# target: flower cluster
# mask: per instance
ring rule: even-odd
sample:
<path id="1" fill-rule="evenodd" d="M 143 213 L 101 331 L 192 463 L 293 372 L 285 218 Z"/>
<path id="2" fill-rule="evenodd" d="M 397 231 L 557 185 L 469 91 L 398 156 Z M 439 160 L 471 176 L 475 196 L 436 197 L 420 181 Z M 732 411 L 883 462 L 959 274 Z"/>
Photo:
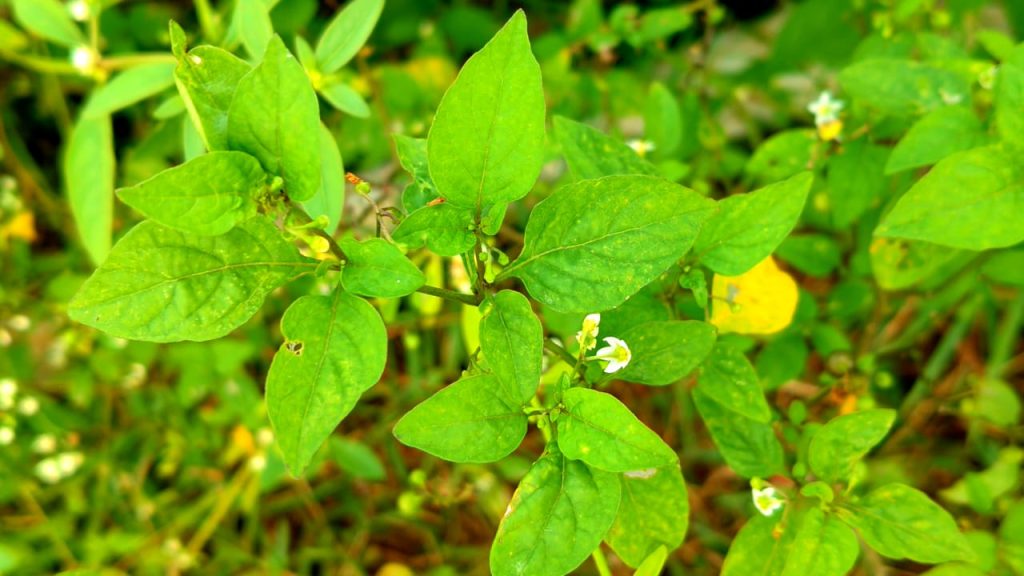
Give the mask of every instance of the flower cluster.
<path id="1" fill-rule="evenodd" d="M 587 358 L 589 360 L 597 360 L 605 363 L 603 368 L 604 372 L 609 374 L 617 372 L 627 366 L 631 359 L 631 352 L 625 341 L 614 337 L 604 337 L 604 342 L 608 345 L 596 351 L 595 355 Z M 576 339 L 580 346 L 581 354 L 596 348 L 601 318 L 600 314 L 594 313 L 586 316 L 581 329 L 576 335 Z"/>
<path id="2" fill-rule="evenodd" d="M 832 94 L 828 91 L 823 91 L 815 101 L 810 103 L 807 108 L 814 116 L 819 135 L 822 139 L 827 141 L 837 139 L 842 129 L 842 123 L 839 117 L 839 113 L 843 110 L 844 104 L 841 100 L 833 99 Z"/>

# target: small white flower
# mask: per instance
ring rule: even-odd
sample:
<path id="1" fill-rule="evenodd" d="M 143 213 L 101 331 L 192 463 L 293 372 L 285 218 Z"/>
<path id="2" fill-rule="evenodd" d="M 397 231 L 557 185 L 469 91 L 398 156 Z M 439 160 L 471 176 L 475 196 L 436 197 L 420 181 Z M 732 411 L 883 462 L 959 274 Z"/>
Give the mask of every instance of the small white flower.
<path id="1" fill-rule="evenodd" d="M 0 446 L 4 446 L 9 445 L 14 441 L 15 437 L 15 432 L 13 428 L 8 427 L 0 427 Z"/>
<path id="2" fill-rule="evenodd" d="M 71 56 L 71 64 L 80 72 L 84 74 L 91 73 L 97 62 L 98 58 L 96 53 L 88 46 L 82 45 L 73 49 Z"/>
<path id="3" fill-rule="evenodd" d="M 11 335 L 6 329 L 0 328 L 0 348 L 5 348 L 9 346 L 14 341 Z"/>
<path id="4" fill-rule="evenodd" d="M 656 147 L 655 143 L 649 140 L 633 139 L 628 141 L 627 140 L 627 145 L 635 151 L 639 156 L 644 157 L 649 152 L 655 151 Z"/>
<path id="5" fill-rule="evenodd" d="M 631 359 L 631 352 L 627 344 L 620 339 L 613 337 L 607 337 L 603 340 L 609 345 L 598 350 L 595 355 L 596 359 L 608 362 L 603 371 L 609 374 L 614 373 L 626 367 L 629 363 Z"/>
<path id="6" fill-rule="evenodd" d="M 261 454 L 256 454 L 250 458 L 248 462 L 250 470 L 254 472 L 261 472 L 266 468 L 267 462 L 265 455 Z"/>
<path id="7" fill-rule="evenodd" d="M 266 447 L 273 443 L 274 439 L 274 435 L 271 429 L 266 427 L 262 427 L 257 431 L 256 438 L 258 444 L 262 447 Z"/>
<path id="8" fill-rule="evenodd" d="M 770 516 L 776 511 L 782 508 L 784 504 L 783 500 L 777 496 L 777 492 L 775 488 L 769 485 L 759 489 L 752 486 L 752 493 L 754 505 L 761 514 L 765 516 Z"/>
<path id="9" fill-rule="evenodd" d="M 835 100 L 829 91 L 823 91 L 815 101 L 809 104 L 807 108 L 814 116 L 816 125 L 821 126 L 833 122 L 838 119 L 838 115 L 842 110 L 845 104 L 840 100 Z"/>
<path id="10" fill-rule="evenodd" d="M 36 476 L 46 483 L 53 484 L 59 481 L 62 477 L 60 469 L 55 458 L 47 458 L 37 463 L 35 467 L 35 472 Z"/>
<path id="11" fill-rule="evenodd" d="M 12 398 L 17 393 L 18 387 L 16 381 L 11 378 L 0 379 L 0 397 L 5 397 Z"/>
<path id="12" fill-rule="evenodd" d="M 84 460 L 84 456 L 79 452 L 69 452 L 60 454 L 56 458 L 57 466 L 63 478 L 71 475 L 80 467 Z"/>
<path id="13" fill-rule="evenodd" d="M 146 380 L 148 372 L 146 366 L 140 363 L 132 363 L 129 368 L 129 373 L 122 378 L 121 386 L 125 389 L 133 389 L 142 385 Z"/>
<path id="14" fill-rule="evenodd" d="M 32 444 L 32 450 L 39 454 L 50 454 L 56 450 L 57 442 L 55 437 L 50 434 L 43 434 L 37 437 L 36 437 Z"/>
<path id="15" fill-rule="evenodd" d="M 23 332 L 27 330 L 31 327 L 31 319 L 27 316 L 22 314 L 18 314 L 11 317 L 7 322 L 8 327 L 17 332 Z"/>
<path id="16" fill-rule="evenodd" d="M 583 322 L 582 329 L 576 333 L 576 338 L 582 350 L 590 350 L 597 346 L 597 337 L 599 333 L 599 326 L 601 318 L 600 314 L 594 313 L 586 316 Z"/>
<path id="17" fill-rule="evenodd" d="M 38 400 L 33 397 L 26 396 L 18 402 L 18 412 L 25 416 L 34 416 L 38 411 L 40 406 Z"/>
<path id="18" fill-rule="evenodd" d="M 84 22 L 90 17 L 90 8 L 88 2 L 85 0 L 72 0 L 66 5 L 69 13 L 75 21 Z"/>

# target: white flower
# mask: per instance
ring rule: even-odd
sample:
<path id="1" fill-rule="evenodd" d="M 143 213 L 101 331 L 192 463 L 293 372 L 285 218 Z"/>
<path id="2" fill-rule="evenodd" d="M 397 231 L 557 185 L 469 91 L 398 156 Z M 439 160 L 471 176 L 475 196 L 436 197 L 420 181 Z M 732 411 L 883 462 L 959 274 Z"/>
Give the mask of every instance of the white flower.
<path id="1" fill-rule="evenodd" d="M 266 447 L 273 443 L 274 439 L 274 435 L 271 429 L 266 427 L 262 427 L 257 431 L 256 438 L 258 444 L 262 447 Z"/>
<path id="2" fill-rule="evenodd" d="M 19 413 L 25 416 L 32 416 L 38 412 L 39 408 L 39 403 L 37 399 L 33 397 L 23 397 L 18 403 L 18 409 Z"/>
<path id="3" fill-rule="evenodd" d="M 0 379 L 0 397 L 5 397 L 12 398 L 17 393 L 18 387 L 16 381 L 11 378 Z"/>
<path id="4" fill-rule="evenodd" d="M 576 338 L 582 350 L 590 350 L 596 347 L 597 339 L 599 332 L 599 326 L 601 318 L 600 314 L 588 314 L 583 321 L 582 329 L 576 333 Z"/>
<path id="5" fill-rule="evenodd" d="M 90 11 L 89 3 L 85 0 L 71 0 L 67 5 L 68 12 L 72 17 L 75 20 L 79 22 L 84 22 L 89 19 Z"/>
<path id="6" fill-rule="evenodd" d="M 80 467 L 84 460 L 84 456 L 79 452 L 68 452 L 58 455 L 56 459 L 57 466 L 63 478 L 64 477 L 69 476 L 75 472 Z"/>
<path id="7" fill-rule="evenodd" d="M 263 471 L 266 467 L 267 463 L 266 457 L 262 454 L 256 454 L 250 458 L 248 464 L 250 469 L 254 472 L 259 472 Z"/>
<path id="8" fill-rule="evenodd" d="M 595 355 L 595 359 L 608 362 L 603 371 L 609 374 L 614 373 L 626 367 L 629 363 L 631 359 L 631 352 L 626 343 L 620 339 L 613 337 L 607 337 L 603 340 L 609 345 L 598 350 Z"/>
<path id="9" fill-rule="evenodd" d="M 31 327 L 31 319 L 27 316 L 22 314 L 18 314 L 11 317 L 7 322 L 8 327 L 17 332 L 23 332 L 27 330 Z"/>
<path id="10" fill-rule="evenodd" d="M 14 441 L 15 437 L 15 433 L 14 429 L 4 426 L 6 427 L 0 427 L 0 446 L 5 446 L 10 444 Z"/>
<path id="11" fill-rule="evenodd" d="M 35 474 L 43 481 L 50 484 L 54 484 L 60 480 L 62 476 L 57 462 L 55 458 L 48 458 L 39 462 L 35 467 Z"/>
<path id="12" fill-rule="evenodd" d="M 82 45 L 75 48 L 71 54 L 71 62 L 73 66 L 83 74 L 92 72 L 98 60 L 97 54 L 88 46 Z"/>
<path id="13" fill-rule="evenodd" d="M 639 156 L 644 157 L 649 152 L 654 151 L 656 147 L 655 143 L 649 140 L 632 139 L 632 140 L 627 141 L 627 145 L 635 151 Z"/>
<path id="14" fill-rule="evenodd" d="M 50 454 L 56 449 L 57 443 L 56 438 L 50 434 L 43 434 L 34 439 L 32 446 L 32 450 L 37 453 L 42 454 Z"/>
<path id="15" fill-rule="evenodd" d="M 815 117 L 815 125 L 821 126 L 837 120 L 839 112 L 843 109 L 844 105 L 842 101 L 834 99 L 829 91 L 823 91 L 819 96 L 817 100 L 809 104 L 807 108 Z"/>
<path id="16" fill-rule="evenodd" d="M 761 514 L 765 516 L 770 516 L 776 511 L 782 508 L 784 504 L 783 500 L 777 497 L 775 488 L 770 485 L 760 489 L 752 486 L 752 493 L 754 505 Z"/>

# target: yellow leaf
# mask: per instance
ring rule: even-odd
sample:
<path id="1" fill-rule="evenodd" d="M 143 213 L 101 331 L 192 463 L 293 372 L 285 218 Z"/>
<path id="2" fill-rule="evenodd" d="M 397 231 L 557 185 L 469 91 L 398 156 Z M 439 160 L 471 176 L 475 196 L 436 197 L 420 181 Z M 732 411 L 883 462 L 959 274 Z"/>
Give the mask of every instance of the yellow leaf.
<path id="1" fill-rule="evenodd" d="M 718 327 L 721 333 L 733 332 L 743 334 L 770 334 L 782 330 L 791 323 L 796 309 L 798 294 L 796 282 L 790 275 L 778 268 L 773 258 L 769 256 L 745 273 L 738 276 L 715 275 L 712 287 L 712 308 L 711 323 Z"/>
<path id="2" fill-rule="evenodd" d="M 35 241 L 37 237 L 35 228 L 34 213 L 26 211 L 18 214 L 11 219 L 7 224 L 0 228 L 0 238 L 18 238 L 30 243 Z"/>

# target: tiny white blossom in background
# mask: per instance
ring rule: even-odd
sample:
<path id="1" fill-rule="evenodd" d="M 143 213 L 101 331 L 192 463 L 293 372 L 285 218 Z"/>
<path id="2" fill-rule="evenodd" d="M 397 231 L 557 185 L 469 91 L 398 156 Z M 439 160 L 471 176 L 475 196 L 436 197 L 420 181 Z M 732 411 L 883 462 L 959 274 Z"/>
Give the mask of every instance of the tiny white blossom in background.
<path id="1" fill-rule="evenodd" d="M 47 458 L 37 463 L 35 467 L 35 473 L 38 478 L 46 483 L 53 484 L 59 481 L 62 476 L 56 458 Z"/>
<path id="2" fill-rule="evenodd" d="M 73 49 L 70 59 L 73 66 L 80 72 L 84 74 L 91 73 L 97 62 L 97 55 L 90 47 L 82 45 Z"/>
<path id="3" fill-rule="evenodd" d="M 784 501 L 778 497 L 776 489 L 769 485 L 762 488 L 752 487 L 753 502 L 758 511 L 765 516 L 770 516 L 776 511 L 783 507 Z"/>
<path id="4" fill-rule="evenodd" d="M 12 343 L 13 339 L 9 332 L 6 329 L 0 328 L 0 347 L 4 348 L 8 347 Z"/>
<path id="5" fill-rule="evenodd" d="M 583 322 L 581 330 L 576 333 L 576 338 L 582 350 L 590 350 L 596 347 L 597 339 L 599 332 L 599 326 L 601 318 L 600 314 L 595 313 L 587 315 Z"/>
<path id="6" fill-rule="evenodd" d="M 815 124 L 819 127 L 834 121 L 838 120 L 838 115 L 842 110 L 844 106 L 843 101 L 834 99 L 829 91 L 823 91 L 815 101 L 809 104 L 807 108 L 815 117 Z"/>
<path id="7" fill-rule="evenodd" d="M 62 477 L 66 477 L 74 474 L 84 461 L 84 456 L 79 452 L 68 452 L 56 456 L 57 465 Z"/>
<path id="8" fill-rule="evenodd" d="M 631 352 L 627 344 L 623 340 L 613 337 L 607 337 L 603 339 L 608 346 L 598 350 L 595 355 L 596 359 L 608 362 L 603 371 L 609 374 L 614 373 L 626 367 L 629 363 L 631 359 Z"/>
<path id="9" fill-rule="evenodd" d="M 0 410 L 9 410 L 14 407 L 16 394 L 18 389 L 17 383 L 12 378 L 0 379 Z"/>
<path id="10" fill-rule="evenodd" d="M 0 446 L 5 446 L 10 444 L 14 441 L 15 437 L 15 432 L 13 428 L 7 427 L 0 427 Z"/>
<path id="11" fill-rule="evenodd" d="M 36 437 L 32 444 L 32 450 L 39 454 L 49 454 L 55 451 L 57 446 L 56 438 L 50 434 L 43 434 L 37 437 Z"/>
<path id="12" fill-rule="evenodd" d="M 85 22 L 90 17 L 90 8 L 88 2 L 85 0 L 72 0 L 66 5 L 69 13 L 73 19 L 79 22 Z"/>
<path id="13" fill-rule="evenodd" d="M 262 472 L 266 468 L 267 462 L 265 455 L 261 454 L 256 454 L 249 459 L 249 468 L 254 472 Z"/>
<path id="14" fill-rule="evenodd" d="M 271 429 L 266 427 L 263 427 L 258 430 L 256 435 L 257 443 L 262 447 L 266 447 L 273 443 L 274 439 L 274 435 Z"/>
<path id="15" fill-rule="evenodd" d="M 633 139 L 628 141 L 627 140 L 627 145 L 635 151 L 639 156 L 644 157 L 649 152 L 655 151 L 656 146 L 652 141 L 648 140 Z"/>
<path id="16" fill-rule="evenodd" d="M 18 403 L 18 412 L 25 416 L 33 416 L 39 411 L 39 403 L 37 399 L 33 397 L 23 397 Z"/>
<path id="17" fill-rule="evenodd" d="M 7 322 L 8 327 L 17 332 L 23 332 L 31 328 L 31 321 L 29 317 L 22 314 L 12 316 Z"/>

